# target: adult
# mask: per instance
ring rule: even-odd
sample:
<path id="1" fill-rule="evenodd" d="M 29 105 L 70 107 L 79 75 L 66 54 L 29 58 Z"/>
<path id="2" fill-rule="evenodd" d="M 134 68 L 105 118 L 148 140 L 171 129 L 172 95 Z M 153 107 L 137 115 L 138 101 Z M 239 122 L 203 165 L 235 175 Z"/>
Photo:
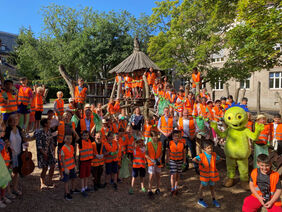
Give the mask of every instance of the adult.
<path id="1" fill-rule="evenodd" d="M 26 129 L 29 122 L 30 106 L 32 102 L 33 94 L 33 92 L 31 88 L 27 86 L 28 81 L 26 77 L 24 77 L 20 79 L 20 81 L 21 85 L 19 86 L 18 93 L 17 101 L 18 107 L 18 112 L 20 115 L 20 124 L 19 124 L 22 129 Z"/>
<path id="2" fill-rule="evenodd" d="M 131 116 L 130 120 L 130 124 L 132 127 L 132 128 L 135 132 L 137 131 L 141 131 L 142 128 L 144 124 L 144 119 L 143 115 L 142 115 L 139 107 L 137 107 L 134 112 L 135 113 Z"/>
<path id="3" fill-rule="evenodd" d="M 5 80 L 4 83 L 4 90 L 1 90 L 0 97 L 0 102 L 1 112 L 3 115 L 3 119 L 4 123 L 6 123 L 10 115 L 15 114 L 17 111 L 18 110 L 17 105 L 17 95 L 13 90 L 13 81 L 11 80 Z"/>
<path id="4" fill-rule="evenodd" d="M 75 94 L 74 92 L 75 97 L 75 101 L 77 108 L 82 109 L 84 108 L 84 106 L 87 94 L 87 88 L 84 84 L 84 80 L 81 78 L 79 78 L 78 81 L 78 86 L 75 87 Z"/>
<path id="5" fill-rule="evenodd" d="M 201 73 L 199 72 L 197 67 L 195 67 L 193 68 L 192 79 L 192 91 L 195 95 L 195 93 L 199 94 L 199 90 L 201 82 Z M 197 88 L 197 84 L 198 86 L 198 91 Z"/>
<path id="6" fill-rule="evenodd" d="M 162 116 L 161 117 L 158 122 L 158 129 L 161 134 L 160 139 L 162 143 L 163 149 L 162 159 L 162 163 L 166 162 L 165 161 L 165 157 L 167 145 L 172 139 L 173 123 L 173 116 L 172 118 L 169 114 L 169 109 L 170 108 L 166 107 L 164 109 L 164 115 Z"/>
<path id="7" fill-rule="evenodd" d="M 11 158 L 12 162 L 13 172 L 12 181 L 13 189 L 14 193 L 18 195 L 22 195 L 22 193 L 19 189 L 19 187 L 18 183 L 21 164 L 20 156 L 23 151 L 23 146 L 27 146 L 27 144 L 24 136 L 23 135 L 22 129 L 18 126 L 19 124 L 19 119 L 18 114 L 12 114 L 7 121 L 7 125 L 4 140 L 7 139 L 10 141 L 10 145 L 12 152 Z M 26 143 L 25 145 L 22 144 Z"/>
<path id="8" fill-rule="evenodd" d="M 55 144 L 50 128 L 50 120 L 49 120 L 45 118 L 40 121 L 40 124 L 42 128 L 36 131 L 35 131 L 34 135 L 36 142 L 37 153 L 38 167 L 42 169 L 40 177 L 40 189 L 41 189 L 47 186 L 53 186 L 52 180 L 54 172 L 55 165 L 56 163 L 55 154 Z M 48 168 L 49 167 L 50 167 L 48 177 L 48 179 L 46 179 L 46 175 Z"/>
<path id="9" fill-rule="evenodd" d="M 184 109 L 183 113 L 183 117 L 180 117 L 178 121 L 178 126 L 180 131 L 181 130 L 182 131 L 182 135 L 183 139 L 185 139 L 186 160 L 186 170 L 187 170 L 189 166 L 188 155 L 188 146 L 192 157 L 192 158 L 196 157 L 196 142 L 195 138 L 196 132 L 194 120 L 192 116 L 189 113 L 188 109 Z M 198 164 L 196 163 L 194 163 L 195 170 L 198 175 L 199 173 L 198 168 Z"/>

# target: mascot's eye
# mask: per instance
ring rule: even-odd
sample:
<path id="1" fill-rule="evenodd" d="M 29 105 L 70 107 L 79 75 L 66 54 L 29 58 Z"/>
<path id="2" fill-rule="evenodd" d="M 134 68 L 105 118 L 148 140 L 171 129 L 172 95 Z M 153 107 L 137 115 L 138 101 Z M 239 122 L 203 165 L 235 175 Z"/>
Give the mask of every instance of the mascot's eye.
<path id="1" fill-rule="evenodd" d="M 243 117 L 240 115 L 238 115 L 237 118 L 240 119 Z"/>
<path id="2" fill-rule="evenodd" d="M 231 117 L 229 115 L 228 120 L 231 120 Z"/>

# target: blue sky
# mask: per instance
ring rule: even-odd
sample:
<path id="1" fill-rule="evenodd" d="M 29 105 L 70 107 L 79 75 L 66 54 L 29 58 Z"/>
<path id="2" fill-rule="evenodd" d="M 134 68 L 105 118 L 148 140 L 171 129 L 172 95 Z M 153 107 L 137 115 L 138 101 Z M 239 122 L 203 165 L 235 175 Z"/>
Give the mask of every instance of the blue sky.
<path id="1" fill-rule="evenodd" d="M 28 0 L 0 0 L 1 9 L 0 12 L 0 31 L 8 32 L 18 34 L 19 30 L 22 26 L 26 27 L 30 27 L 38 36 L 43 27 L 43 21 L 42 17 L 40 13 L 40 9 L 42 6 L 46 6 L 52 3 L 68 6 L 74 8 L 82 8 L 86 6 L 93 7 L 94 10 L 104 11 L 117 10 L 126 10 L 138 17 L 142 12 L 148 15 L 152 15 L 152 10 L 155 6 L 155 0 L 90 0 Z"/>

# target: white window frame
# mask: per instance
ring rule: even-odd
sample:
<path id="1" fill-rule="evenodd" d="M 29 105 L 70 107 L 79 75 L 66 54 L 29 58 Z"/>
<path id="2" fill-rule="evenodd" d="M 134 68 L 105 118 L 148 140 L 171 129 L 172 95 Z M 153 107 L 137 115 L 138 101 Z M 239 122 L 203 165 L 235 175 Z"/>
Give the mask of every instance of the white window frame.
<path id="1" fill-rule="evenodd" d="M 218 91 L 222 91 L 224 88 L 224 84 L 223 86 L 222 80 L 220 80 L 214 84 L 214 86 L 213 90 Z"/>
<path id="2" fill-rule="evenodd" d="M 269 72 L 269 88 L 270 89 L 282 89 L 282 72 Z M 273 79 L 273 87 L 270 87 L 270 80 Z M 278 87 L 276 88 L 276 79 L 278 79 Z M 270 76 L 272 73 L 273 75 L 273 77 Z M 278 76 L 275 75 L 279 74 L 278 75 Z"/>
<path id="3" fill-rule="evenodd" d="M 243 89 L 249 90 L 251 86 L 250 85 L 250 79 L 252 78 L 248 78 L 248 79 L 240 81 L 239 84 L 240 82 L 240 89 L 244 90 Z M 247 89 L 247 81 L 249 81 L 249 86 Z M 241 88 L 241 84 L 242 82 L 243 86 Z"/>

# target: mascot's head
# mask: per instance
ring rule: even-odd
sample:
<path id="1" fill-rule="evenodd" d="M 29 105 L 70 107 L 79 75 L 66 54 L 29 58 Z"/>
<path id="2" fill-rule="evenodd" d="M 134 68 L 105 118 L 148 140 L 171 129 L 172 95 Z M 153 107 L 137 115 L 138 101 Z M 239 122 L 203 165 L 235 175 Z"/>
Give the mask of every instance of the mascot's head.
<path id="1" fill-rule="evenodd" d="M 243 129 L 245 128 L 248 121 L 248 117 L 247 114 L 248 110 L 246 107 L 246 106 L 238 104 L 233 104 L 229 107 L 228 107 L 225 113 L 224 118 L 225 123 L 230 127 L 237 130 Z"/>

